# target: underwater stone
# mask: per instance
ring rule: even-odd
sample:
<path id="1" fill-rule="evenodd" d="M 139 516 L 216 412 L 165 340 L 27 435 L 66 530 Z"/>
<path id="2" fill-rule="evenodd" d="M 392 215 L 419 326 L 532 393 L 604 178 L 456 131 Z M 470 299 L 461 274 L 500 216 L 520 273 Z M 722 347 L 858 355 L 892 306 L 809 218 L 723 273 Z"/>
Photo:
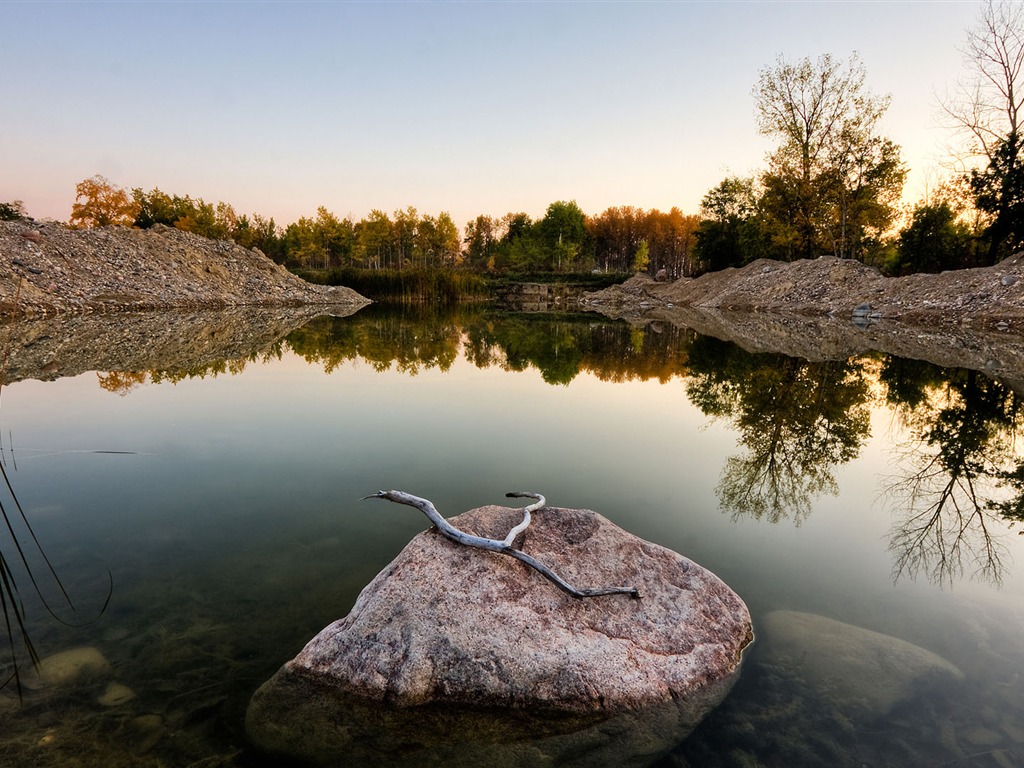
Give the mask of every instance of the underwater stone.
<path id="1" fill-rule="evenodd" d="M 933 686 L 962 681 L 963 673 L 951 663 L 932 652 L 904 640 L 818 615 L 785 610 L 768 613 L 760 624 L 758 656 L 761 663 L 784 669 L 790 674 L 805 681 L 847 716 L 864 720 L 886 715 L 896 704 L 909 700 Z"/>
<path id="2" fill-rule="evenodd" d="M 132 700 L 137 696 L 131 688 L 119 683 L 114 682 L 108 684 L 103 694 L 97 698 L 97 702 L 103 706 L 110 707 L 114 707 Z"/>
<path id="3" fill-rule="evenodd" d="M 27 687 L 33 689 L 70 684 L 87 678 L 100 677 L 109 673 L 111 668 L 109 663 L 99 650 L 92 646 L 76 648 L 52 655 L 41 660 L 37 669 L 26 675 L 24 682 Z"/>

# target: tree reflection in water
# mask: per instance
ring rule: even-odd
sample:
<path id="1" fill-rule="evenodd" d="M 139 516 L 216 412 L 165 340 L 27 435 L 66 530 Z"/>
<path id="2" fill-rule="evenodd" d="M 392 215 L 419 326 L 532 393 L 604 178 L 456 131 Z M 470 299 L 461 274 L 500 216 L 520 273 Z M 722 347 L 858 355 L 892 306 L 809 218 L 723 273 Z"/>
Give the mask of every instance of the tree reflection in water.
<path id="1" fill-rule="evenodd" d="M 883 493 L 897 519 L 890 534 L 894 579 L 921 575 L 943 584 L 967 574 L 998 582 L 1003 576 L 1003 548 L 995 531 L 998 520 L 1024 521 L 1024 460 L 1015 455 L 1020 410 L 1017 396 L 1010 387 L 972 371 L 942 369 L 931 364 L 890 357 L 815 362 L 776 354 L 751 354 L 734 345 L 669 324 L 634 325 L 573 314 L 530 315 L 484 311 L 478 306 L 456 308 L 443 314 L 423 307 L 372 307 L 349 318 L 319 318 L 265 349 L 200 368 L 100 374 L 100 386 L 124 395 L 140 385 L 242 371 L 247 362 L 279 357 L 285 348 L 331 372 L 348 361 L 363 360 L 378 370 L 396 369 L 412 376 L 425 369 L 448 370 L 460 354 L 472 365 L 518 371 L 535 368 L 550 385 L 566 385 L 584 371 L 604 381 L 683 379 L 690 401 L 711 419 L 727 421 L 737 432 L 742 452 L 726 459 L 716 491 L 721 507 L 735 519 L 747 516 L 775 523 L 791 519 L 798 525 L 810 515 L 819 496 L 838 494 L 835 468 L 857 457 L 869 435 L 874 383 L 882 384 L 886 402 L 908 435 L 898 455 L 899 475 L 889 479 Z"/>
<path id="2" fill-rule="evenodd" d="M 748 354 L 735 346 L 704 337 L 693 344 L 690 353 L 691 376 L 687 391 L 692 402 L 705 414 L 730 421 L 739 433 L 739 443 L 747 452 L 727 458 L 716 492 L 721 505 L 735 519 L 745 515 L 775 523 L 791 517 L 798 526 L 811 512 L 814 500 L 823 494 L 837 495 L 838 489 L 832 469 L 855 458 L 869 433 L 868 381 L 863 365 L 854 361 L 812 362 L 775 354 Z"/>
<path id="3" fill-rule="evenodd" d="M 1005 549 L 996 532 L 998 518 L 1019 519 L 1024 502 L 1023 465 L 1016 455 L 1018 429 L 1021 412 L 1019 398 L 1006 384 L 989 379 L 976 371 L 945 371 L 929 364 L 890 358 L 883 365 L 879 379 L 887 386 L 887 401 L 895 408 L 907 438 L 899 450 L 899 474 L 889 480 L 884 492 L 898 518 L 891 529 L 889 547 L 894 555 L 893 578 L 925 576 L 932 582 L 947 585 L 966 575 L 999 584 L 1003 579 Z"/>

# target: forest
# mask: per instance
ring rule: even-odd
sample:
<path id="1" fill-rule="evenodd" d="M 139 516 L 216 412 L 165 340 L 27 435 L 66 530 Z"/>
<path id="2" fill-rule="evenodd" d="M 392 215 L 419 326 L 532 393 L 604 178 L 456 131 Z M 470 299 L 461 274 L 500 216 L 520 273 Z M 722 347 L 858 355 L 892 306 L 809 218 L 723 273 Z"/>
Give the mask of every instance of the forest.
<path id="1" fill-rule="evenodd" d="M 259 213 L 239 215 L 230 204 L 160 190 L 122 187 L 99 175 L 80 181 L 68 225 L 81 228 L 116 224 L 144 228 L 160 224 L 254 248 L 295 271 L 462 271 L 484 275 L 647 274 L 664 281 L 742 265 L 761 258 L 789 261 L 828 255 L 859 260 L 891 276 L 990 265 L 1024 248 L 1024 161 L 1020 117 L 1024 97 L 1024 5 L 989 2 L 964 45 L 966 71 L 957 91 L 939 105 L 958 144 L 943 181 L 912 205 L 903 201 L 907 169 L 898 146 L 880 130 L 891 98 L 868 91 L 866 69 L 855 52 L 845 60 L 828 54 L 791 61 L 781 57 L 760 71 L 752 92 L 758 131 L 776 142 L 761 170 L 748 176 L 729 175 L 706 192 L 696 213 L 616 206 L 599 213 L 585 213 L 574 200 L 552 202 L 540 218 L 514 211 L 498 216 L 480 214 L 460 228 L 448 213 L 424 214 L 411 207 L 390 212 L 375 209 L 358 221 L 339 217 L 322 205 L 314 214 L 283 226 Z M 23 216 L 21 201 L 0 203 L 0 219 Z"/>

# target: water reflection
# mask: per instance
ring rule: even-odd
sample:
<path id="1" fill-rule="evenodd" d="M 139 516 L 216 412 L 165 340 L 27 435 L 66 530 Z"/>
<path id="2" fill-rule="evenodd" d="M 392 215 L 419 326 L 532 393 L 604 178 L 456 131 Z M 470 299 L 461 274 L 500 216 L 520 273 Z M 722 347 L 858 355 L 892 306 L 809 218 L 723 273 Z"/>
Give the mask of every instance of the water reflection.
<path id="1" fill-rule="evenodd" d="M 749 353 L 736 345 L 669 323 L 636 325 L 565 313 L 528 316 L 488 311 L 476 305 L 440 313 L 424 307 L 387 308 L 375 306 L 347 318 L 288 316 L 277 319 L 198 315 L 177 319 L 168 335 L 180 341 L 157 358 L 159 366 L 132 368 L 131 361 L 147 362 L 145 339 L 153 335 L 150 320 L 139 322 L 123 367 L 96 374 L 102 389 L 124 396 L 146 385 L 241 373 L 254 362 L 279 358 L 287 350 L 329 373 L 353 361 L 414 376 L 424 370 L 448 371 L 460 356 L 477 367 L 517 371 L 536 368 L 546 383 L 565 386 L 585 372 L 604 381 L 683 381 L 689 401 L 714 422 L 726 423 L 736 433 L 739 452 L 724 459 L 715 491 L 722 511 L 731 517 L 802 524 L 822 497 L 839 494 L 835 470 L 859 456 L 870 435 L 871 409 L 881 403 L 895 412 L 901 442 L 892 473 L 881 489 L 895 519 L 889 537 L 894 579 L 922 576 L 944 585 L 966 575 L 998 583 L 1005 573 L 1000 521 L 1024 521 L 1024 459 L 1018 459 L 1016 437 L 1020 415 L 1019 397 L 1011 386 L 973 370 L 945 368 L 892 356 L 861 355 L 839 360 L 809 360 L 777 353 Z M 108 340 L 116 331 L 104 325 L 101 336 Z M 56 335 L 35 331 L 33 338 L 49 339 Z"/>
<path id="2" fill-rule="evenodd" d="M 883 363 L 879 379 L 886 384 L 887 400 L 895 409 L 904 439 L 898 449 L 897 473 L 884 489 L 897 517 L 890 536 L 890 550 L 894 553 L 893 578 L 923 574 L 932 582 L 950 584 L 965 575 L 996 583 L 1002 582 L 1006 548 L 995 532 L 998 518 L 1017 521 L 1024 502 L 1021 468 L 1017 442 L 1021 418 L 1020 399 L 1010 387 L 974 371 L 939 369 L 928 364 L 890 358 Z"/>
<path id="3" fill-rule="evenodd" d="M 747 515 L 774 523 L 792 517 L 797 526 L 812 512 L 814 500 L 822 494 L 838 494 L 833 468 L 855 458 L 869 434 L 869 383 L 862 361 L 811 362 L 781 355 L 747 353 L 728 343 L 702 337 L 691 345 L 687 395 L 704 414 L 729 421 L 739 434 L 738 442 L 747 451 L 727 459 L 716 492 L 723 510 L 735 518 Z"/>
<path id="4" fill-rule="evenodd" d="M 28 628 L 46 652 L 84 643 L 100 646 L 137 703 L 115 710 L 99 709 L 96 687 L 27 697 L 29 708 L 17 709 L 12 685 L 0 699 L 5 725 L 0 760 L 43 764 L 45 748 L 86 765 L 269 764 L 239 753 L 241 716 L 251 693 L 322 626 L 344 614 L 361 587 L 409 538 L 400 521 L 353 522 L 343 500 L 379 487 L 374 472 L 406 477 L 471 498 L 478 477 L 505 483 L 505 473 L 542 474 L 570 502 L 608 510 L 647 538 L 689 554 L 722 574 L 761 616 L 776 608 L 812 610 L 912 641 L 949 658 L 969 675 L 970 690 L 910 703 L 876 728 L 876 748 L 865 750 L 865 731 L 841 721 L 811 690 L 755 657 L 721 709 L 665 765 L 753 764 L 755 757 L 797 764 L 940 764 L 993 737 L 976 729 L 1020 726 L 1020 616 L 988 605 L 1019 593 L 1003 553 L 1005 523 L 1024 517 L 1024 459 L 1018 455 L 1019 396 L 1005 380 L 878 355 L 824 361 L 744 350 L 670 324 L 641 326 L 568 315 L 531 318 L 476 311 L 449 315 L 392 314 L 375 309 L 349 318 L 287 324 L 191 321 L 157 333 L 156 321 L 106 327 L 97 343 L 62 337 L 41 326 L 18 341 L 14 359 L 22 377 L 89 373 L 73 381 L 18 384 L 5 414 L 22 442 L 55 448 L 48 461 L 27 461 L 13 481 L 76 598 L 88 583 L 90 602 L 109 560 L 119 589 L 106 620 L 85 632 L 48 631 L 46 614 Z M 101 436 L 103 447 L 146 450 L 146 464 L 115 466 L 73 449 Z M 1005 581 L 1003 595 L 927 588 L 971 575 Z M 445 434 L 430 449 L 366 423 L 399 418 L 415 438 Z M 43 745 L 45 723 L 59 722 L 60 753 Z M 893 490 L 887 515 L 871 503 L 883 486 Z M 888 478 L 876 486 L 875 454 L 884 451 Z M 541 423 L 550 430 L 542 442 L 517 438 Z M 606 387 L 595 381 L 663 382 L 667 385 Z M 889 585 L 889 567 L 904 583 L 915 574 L 922 584 Z M 1004 733 L 999 752 L 1021 742 Z M 100 558 L 103 568 L 80 563 L 84 556 Z M 987 598 L 966 611 L 971 593 Z M 407 376 L 372 374 L 387 368 Z"/>

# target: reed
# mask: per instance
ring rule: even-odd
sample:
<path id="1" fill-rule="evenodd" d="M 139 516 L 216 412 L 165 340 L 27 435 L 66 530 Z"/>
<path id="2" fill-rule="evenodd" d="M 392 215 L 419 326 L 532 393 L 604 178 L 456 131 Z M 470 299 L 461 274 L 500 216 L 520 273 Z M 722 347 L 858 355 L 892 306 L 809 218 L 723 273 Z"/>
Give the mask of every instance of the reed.
<path id="1" fill-rule="evenodd" d="M 449 304 L 486 299 L 489 295 L 488 285 L 484 278 L 474 273 L 459 270 L 416 268 L 397 270 L 388 269 L 372 270 L 343 267 L 329 270 L 297 272 L 300 276 L 311 282 L 330 285 L 344 285 L 375 301 L 383 302 Z"/>

